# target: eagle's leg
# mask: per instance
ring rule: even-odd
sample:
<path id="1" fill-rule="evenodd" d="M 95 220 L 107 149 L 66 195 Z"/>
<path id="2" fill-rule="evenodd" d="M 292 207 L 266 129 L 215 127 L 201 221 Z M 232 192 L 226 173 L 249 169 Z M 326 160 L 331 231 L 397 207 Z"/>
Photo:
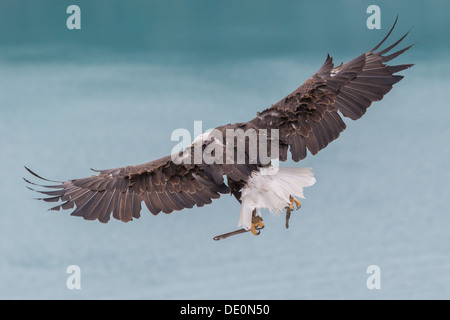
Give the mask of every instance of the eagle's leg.
<path id="1" fill-rule="evenodd" d="M 262 222 L 263 220 L 260 216 L 256 214 L 256 209 L 254 209 L 252 213 L 252 226 L 250 230 L 254 235 L 258 235 L 260 234 L 260 230 L 264 228 L 264 223 Z"/>
<path id="2" fill-rule="evenodd" d="M 296 209 L 299 209 L 301 206 L 301 202 L 296 199 L 296 198 L 291 195 L 289 201 L 290 199 L 290 203 L 289 207 L 291 211 L 294 209 L 294 202 L 296 206 Z"/>
<path id="3" fill-rule="evenodd" d="M 291 196 L 290 197 L 290 202 L 289 206 L 286 207 L 286 223 L 285 225 L 286 229 L 289 228 L 289 221 L 291 214 L 291 213 L 294 209 L 294 202 L 296 206 L 296 209 L 299 209 L 301 206 L 301 202 L 296 199 L 295 197 Z"/>

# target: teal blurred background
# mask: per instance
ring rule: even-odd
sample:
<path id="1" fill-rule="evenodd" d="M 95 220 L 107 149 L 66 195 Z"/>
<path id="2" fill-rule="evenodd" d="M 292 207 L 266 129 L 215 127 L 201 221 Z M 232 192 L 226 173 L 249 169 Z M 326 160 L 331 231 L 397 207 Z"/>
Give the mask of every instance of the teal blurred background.
<path id="1" fill-rule="evenodd" d="M 449 109 L 448 102 L 450 44 L 448 40 L 450 1 L 168 1 L 22 1 L 2 0 L 0 4 L 0 196 L 0 299 L 442 299 L 450 299 L 450 185 Z M 183 127 L 192 131 L 194 120 L 203 120 L 203 130 L 223 124 L 251 120 L 257 111 L 270 106 L 298 87 L 322 65 L 328 52 L 338 64 L 371 49 L 388 31 L 398 14 L 399 20 L 389 44 L 414 27 L 402 46 L 417 43 L 412 49 L 392 62 L 416 64 L 381 102 L 374 103 L 365 116 L 356 123 L 346 119 L 348 127 L 341 137 L 315 156 L 310 156 L 299 165 L 313 167 L 318 182 L 306 190 L 302 208 L 292 216 L 290 230 L 284 230 L 284 218 L 264 214 L 266 227 L 258 238 L 246 234 L 215 243 L 211 237 L 236 229 L 240 204 L 226 195 L 211 205 L 154 217 L 144 208 L 140 220 L 125 224 L 114 220 L 105 225 L 69 216 L 69 212 L 47 212 L 48 204 L 32 200 L 37 195 L 26 189 L 22 177 L 28 177 L 24 164 L 48 179 L 64 180 L 91 175 L 89 168 L 104 169 L 142 163 L 169 154 L 177 142 L 170 141 L 172 130 Z M 373 3 L 381 7 L 381 30 L 368 30 L 366 8 Z M 66 29 L 67 8 L 74 3 L 81 8 L 81 30 Z M 376 264 L 381 268 L 381 290 L 368 290 L 366 267 Z M 66 267 L 75 264 L 81 268 L 81 290 L 68 290 Z"/>
<path id="2" fill-rule="evenodd" d="M 421 43 L 415 50 L 429 58 L 449 48 L 448 31 L 449 23 L 447 15 L 450 4 L 445 1 L 379 1 L 375 3 L 368 1 L 282 1 L 275 3 L 269 0 L 251 1 L 179 1 L 97 0 L 61 1 L 43 0 L 38 2 L 30 0 L 13 1 L 5 0 L 0 3 L 0 34 L 3 48 L 22 49 L 21 55 L 8 58 L 15 60 L 24 59 L 48 60 L 100 59 L 99 52 L 109 55 L 145 55 L 145 61 L 150 62 L 157 58 L 168 60 L 220 63 L 226 61 L 243 61 L 257 58 L 292 57 L 307 55 L 323 55 L 328 50 L 334 53 L 343 53 L 361 50 L 364 45 L 370 45 L 390 28 L 397 14 L 404 31 L 415 25 L 414 36 Z M 78 5 L 82 12 L 82 30 L 74 31 L 66 29 L 66 8 L 72 4 Z M 382 13 L 382 30 L 369 30 L 365 27 L 368 16 L 365 9 L 372 4 L 379 5 Z M 345 40 L 341 35 L 353 36 L 357 41 Z M 31 50 L 30 46 L 41 50 Z"/>

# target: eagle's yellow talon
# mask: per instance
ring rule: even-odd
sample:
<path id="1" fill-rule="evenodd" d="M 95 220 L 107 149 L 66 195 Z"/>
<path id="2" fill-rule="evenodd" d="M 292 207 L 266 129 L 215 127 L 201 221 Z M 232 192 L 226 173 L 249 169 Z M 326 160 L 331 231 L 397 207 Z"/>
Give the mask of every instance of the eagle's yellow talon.
<path id="1" fill-rule="evenodd" d="M 264 223 L 262 222 L 263 220 L 261 217 L 254 214 L 252 218 L 252 226 L 250 229 L 250 230 L 253 235 L 258 235 L 260 234 L 260 230 L 264 228 Z"/>
<path id="2" fill-rule="evenodd" d="M 291 212 L 294 208 L 294 202 L 296 206 L 296 209 L 299 209 L 301 206 L 301 202 L 294 197 L 292 196 L 290 196 L 290 202 L 289 207 L 291 210 Z"/>

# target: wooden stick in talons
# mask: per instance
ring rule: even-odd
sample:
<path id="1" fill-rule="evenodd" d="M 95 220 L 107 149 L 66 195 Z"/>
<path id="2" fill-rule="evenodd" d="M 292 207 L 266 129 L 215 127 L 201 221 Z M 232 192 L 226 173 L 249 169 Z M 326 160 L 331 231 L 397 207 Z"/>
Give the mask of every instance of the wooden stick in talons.
<path id="1" fill-rule="evenodd" d="M 289 220 L 291 215 L 291 211 L 290 207 L 286 207 L 286 224 L 285 226 L 287 230 L 289 227 Z"/>
<path id="2" fill-rule="evenodd" d="M 231 232 L 220 235 L 214 237 L 213 240 L 217 240 L 216 241 L 224 239 L 229 237 L 235 235 L 243 233 L 250 231 L 243 228 Z"/>

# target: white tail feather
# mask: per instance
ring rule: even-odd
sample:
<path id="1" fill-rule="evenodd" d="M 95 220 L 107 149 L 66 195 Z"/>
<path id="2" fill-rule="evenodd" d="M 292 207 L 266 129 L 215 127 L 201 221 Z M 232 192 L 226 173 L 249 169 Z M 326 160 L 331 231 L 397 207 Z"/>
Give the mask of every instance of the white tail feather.
<path id="1" fill-rule="evenodd" d="M 312 168 L 284 167 L 280 167 L 276 173 L 271 175 L 264 175 L 257 171 L 253 172 L 246 184 L 241 190 L 241 210 L 239 222 L 238 226 L 242 226 L 247 230 L 251 228 L 252 213 L 255 208 L 260 216 L 261 214 L 260 209 L 267 208 L 272 214 L 280 214 L 281 211 L 290 204 L 290 196 L 304 198 L 303 191 L 304 187 L 312 186 L 317 180 L 313 177 Z"/>

